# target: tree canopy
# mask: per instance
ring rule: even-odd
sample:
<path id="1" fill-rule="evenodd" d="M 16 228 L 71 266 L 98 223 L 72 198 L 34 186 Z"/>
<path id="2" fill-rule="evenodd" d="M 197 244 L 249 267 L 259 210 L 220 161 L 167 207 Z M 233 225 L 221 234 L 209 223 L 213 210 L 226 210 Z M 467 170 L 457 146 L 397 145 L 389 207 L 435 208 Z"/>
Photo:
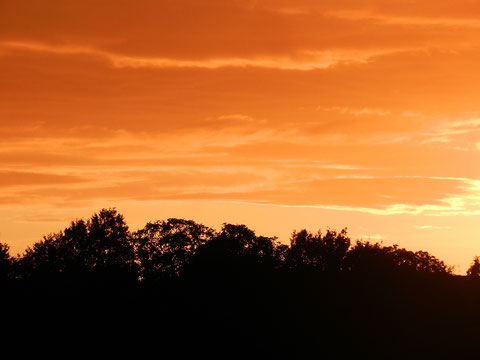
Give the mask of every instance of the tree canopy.
<path id="1" fill-rule="evenodd" d="M 103 209 L 89 218 L 73 220 L 64 230 L 46 235 L 17 256 L 10 256 L 8 244 L 0 244 L 0 281 L 4 296 L 11 294 L 15 300 L 26 294 L 38 297 L 31 304 L 36 304 L 47 295 L 62 295 L 63 302 L 47 300 L 55 306 L 47 313 L 44 306 L 40 310 L 48 315 L 56 311 L 62 319 L 87 308 L 82 314 L 96 314 L 99 328 L 103 330 L 105 313 L 110 313 L 122 330 L 128 322 L 131 326 L 128 336 L 138 332 L 155 340 L 163 339 L 162 348 L 174 343 L 177 351 L 189 344 L 196 357 L 200 344 L 223 344 L 229 351 L 243 349 L 246 357 L 258 355 L 260 350 L 266 359 L 272 356 L 303 359 L 315 354 L 322 358 L 351 358 L 359 355 L 371 358 L 415 358 L 419 348 L 425 349 L 428 359 L 437 343 L 451 343 L 456 352 L 462 346 L 477 345 L 476 325 L 480 295 L 480 258 L 475 257 L 466 277 L 454 275 L 452 268 L 426 251 L 411 251 L 397 246 L 361 240 L 352 241 L 346 229 L 311 232 L 305 229 L 293 231 L 288 244 L 279 242 L 276 237 L 262 236 L 244 224 L 224 224 L 217 230 L 190 220 L 174 218 L 149 222 L 136 231 L 131 232 L 123 216 L 114 209 Z M 446 328 L 455 328 L 458 336 L 451 340 L 452 334 Z"/>
<path id="2" fill-rule="evenodd" d="M 70 226 L 60 232 L 47 235 L 40 241 L 27 248 L 24 254 L 17 259 L 16 274 L 18 278 L 52 277 L 85 276 L 89 273 L 94 273 L 98 276 L 109 275 L 116 276 L 120 274 L 129 274 L 134 277 L 136 272 L 135 254 L 131 235 L 122 215 L 117 213 L 116 209 L 103 209 L 87 220 L 76 220 L 71 222 Z"/>
<path id="3" fill-rule="evenodd" d="M 135 232 L 131 233 L 123 217 L 114 209 L 103 209 L 87 220 L 77 219 L 62 231 L 50 234 L 26 249 L 24 253 L 14 258 L 9 255 L 7 244 L 0 245 L 0 269 L 4 277 L 15 277 L 21 279 L 53 277 L 84 276 L 78 274 L 108 274 L 118 276 L 129 276 L 137 281 L 158 281 L 169 278 L 178 278 L 186 268 L 197 271 L 202 268 L 214 266 L 219 271 L 236 267 L 243 271 L 259 269 L 298 269 L 329 273 L 348 272 L 362 273 L 417 272 L 436 274 L 451 274 L 453 269 L 426 251 L 410 251 L 396 246 L 384 246 L 380 243 L 358 240 L 353 245 L 346 228 L 338 232 L 330 229 L 324 232 L 312 233 L 304 229 L 292 232 L 289 245 L 280 243 L 277 238 L 260 236 L 243 224 L 223 224 L 219 231 L 191 220 L 172 218 L 150 222 Z M 479 261 L 477 257 L 467 273 L 475 277 L 480 273 Z"/>

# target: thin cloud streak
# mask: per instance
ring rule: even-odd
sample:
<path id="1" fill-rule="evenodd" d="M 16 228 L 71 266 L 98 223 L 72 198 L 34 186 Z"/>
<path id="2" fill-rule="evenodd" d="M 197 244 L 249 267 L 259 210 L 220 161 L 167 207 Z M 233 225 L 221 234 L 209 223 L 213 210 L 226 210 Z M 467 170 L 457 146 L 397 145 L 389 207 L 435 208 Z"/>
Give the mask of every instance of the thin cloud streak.
<path id="1" fill-rule="evenodd" d="M 326 13 L 327 15 L 338 18 L 352 20 L 361 20 L 386 25 L 430 26 L 441 27 L 478 28 L 480 28 L 480 22 L 478 19 L 461 17 L 456 18 L 454 17 L 433 17 L 411 16 L 401 16 L 393 14 L 384 14 L 358 10 L 344 11 L 339 10 Z"/>
<path id="2" fill-rule="evenodd" d="M 72 45 L 64 46 L 55 46 L 38 43 L 3 42 L 0 45 L 5 51 L 12 50 L 19 50 L 50 53 L 60 55 L 85 55 L 97 57 L 106 60 L 113 66 L 119 68 L 196 68 L 213 70 L 228 67 L 252 67 L 269 69 L 288 70 L 307 71 L 319 69 L 327 69 L 339 64 L 352 63 L 365 63 L 374 57 L 392 54 L 398 52 L 416 50 L 414 49 L 394 49 L 362 50 L 345 50 L 307 51 L 291 57 L 235 58 L 215 58 L 200 60 L 187 60 L 157 57 L 138 57 L 116 54 L 92 48 Z"/>

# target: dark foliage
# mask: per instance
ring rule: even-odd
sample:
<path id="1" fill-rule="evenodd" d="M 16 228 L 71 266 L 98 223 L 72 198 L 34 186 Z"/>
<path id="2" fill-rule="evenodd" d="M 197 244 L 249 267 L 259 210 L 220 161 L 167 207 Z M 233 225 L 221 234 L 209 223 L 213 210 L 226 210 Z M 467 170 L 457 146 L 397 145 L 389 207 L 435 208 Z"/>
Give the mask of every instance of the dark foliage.
<path id="1" fill-rule="evenodd" d="M 175 358 L 198 358 L 204 355 L 217 358 L 354 359 L 428 359 L 472 357 L 478 353 L 480 284 L 480 259 L 475 257 L 466 277 L 454 275 L 450 267 L 427 252 L 413 252 L 399 247 L 361 241 L 352 244 L 346 230 L 311 233 L 306 230 L 293 232 L 289 245 L 281 244 L 275 238 L 260 236 L 244 225 L 225 224 L 217 231 L 190 220 L 174 219 L 152 222 L 134 233 L 130 232 L 122 216 L 113 209 L 104 209 L 87 220 L 75 220 L 64 231 L 46 236 L 16 258 L 10 257 L 8 245 L 0 244 L 0 271 L 3 299 L 18 319 L 8 324 L 23 324 L 21 331 L 32 328 L 50 340 L 67 344 L 73 349 L 88 349 L 89 354 L 104 349 L 106 355 L 119 355 L 172 357 L 167 351 L 173 351 Z M 43 332 L 39 324 L 53 324 L 56 332 Z"/>
<path id="2" fill-rule="evenodd" d="M 467 276 L 474 278 L 480 278 L 480 257 L 476 256 L 475 256 L 471 265 L 467 271 Z"/>
<path id="3" fill-rule="evenodd" d="M 6 282 L 11 275 L 11 273 L 13 266 L 13 262 L 14 260 L 9 253 L 9 245 L 7 244 L 0 243 L 0 282 Z"/>
<path id="4" fill-rule="evenodd" d="M 144 228 L 136 232 L 133 237 L 136 248 L 136 253 L 140 266 L 140 278 L 147 281 L 158 280 L 164 278 L 178 277 L 182 271 L 183 267 L 191 263 L 193 257 L 199 249 L 212 239 L 214 235 L 214 230 L 190 220 L 176 219 L 172 218 L 165 221 L 159 221 L 147 223 Z"/>
<path id="5" fill-rule="evenodd" d="M 385 247 L 378 243 L 374 243 L 357 241 L 354 247 L 351 248 L 346 255 L 346 266 L 350 271 L 371 273 L 412 272 L 417 272 L 439 274 L 451 274 L 453 269 L 437 258 L 424 251 L 420 251 L 414 252 L 401 248 L 396 245 Z"/>
<path id="6" fill-rule="evenodd" d="M 50 291 L 76 290 L 75 287 L 107 287 L 122 282 L 132 283 L 137 277 L 137 268 L 132 237 L 122 215 L 118 214 L 115 209 L 103 209 L 86 221 L 82 220 L 73 221 L 70 226 L 61 232 L 45 236 L 43 240 L 26 249 L 25 253 L 15 261 L 13 274 L 16 278 L 35 287 L 44 286 Z"/>
<path id="7" fill-rule="evenodd" d="M 309 267 L 324 271 L 339 271 L 346 270 L 345 264 L 345 259 L 350 246 L 350 240 L 347 236 L 347 231 L 344 229 L 339 233 L 329 230 L 322 236 L 321 232 L 315 235 L 305 230 L 293 233 L 291 239 L 291 246 L 287 253 L 287 262 L 292 268 L 301 267 Z"/>

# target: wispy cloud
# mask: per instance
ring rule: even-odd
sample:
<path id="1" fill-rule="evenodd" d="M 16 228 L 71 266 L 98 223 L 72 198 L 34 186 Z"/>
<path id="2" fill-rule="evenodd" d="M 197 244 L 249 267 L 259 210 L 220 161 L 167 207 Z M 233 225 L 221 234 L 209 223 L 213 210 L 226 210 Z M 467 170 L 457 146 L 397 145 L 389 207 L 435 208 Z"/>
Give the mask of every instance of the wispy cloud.
<path id="1" fill-rule="evenodd" d="M 366 107 L 362 108 L 357 108 L 359 109 L 344 107 L 336 106 L 334 107 L 318 107 L 317 110 L 328 111 L 333 111 L 338 112 L 342 114 L 345 114 L 357 116 L 369 115 L 378 116 L 388 116 L 392 114 L 390 110 L 378 108 L 370 108 Z"/>
<path id="2" fill-rule="evenodd" d="M 436 125 L 429 131 L 424 133 L 423 135 L 425 138 L 421 143 L 449 143 L 456 139 L 461 138 L 464 145 L 465 143 L 465 136 L 477 135 L 480 131 L 480 119 L 476 118 L 467 119 L 448 121 L 444 121 L 438 125 Z M 477 136 L 476 136 L 470 139 L 471 143 Z"/>
<path id="3" fill-rule="evenodd" d="M 415 227 L 419 229 L 426 230 L 450 230 L 453 228 L 450 226 L 445 226 L 427 225 L 416 225 Z"/>
<path id="4" fill-rule="evenodd" d="M 361 20 L 374 22 L 379 24 L 390 25 L 428 26 L 472 28 L 480 28 L 480 21 L 474 18 L 458 17 L 420 16 L 403 16 L 396 14 L 384 14 L 361 10 L 349 10 L 347 11 L 338 10 L 327 12 L 328 15 L 344 19 L 353 20 Z"/>
<path id="5" fill-rule="evenodd" d="M 320 51 L 302 51 L 291 56 L 268 57 L 270 56 L 244 58 L 238 57 L 218 57 L 195 60 L 189 59 L 158 57 L 130 56 L 109 52 L 85 46 L 67 45 L 51 45 L 43 43 L 15 42 L 0 42 L 0 49 L 13 51 L 17 50 L 43 52 L 60 55 L 84 55 L 93 56 L 108 61 L 113 67 L 120 68 L 184 68 L 215 69 L 230 67 L 244 68 L 249 67 L 271 69 L 307 71 L 318 69 L 326 69 L 340 64 L 353 63 L 365 63 L 374 57 L 404 51 L 410 49 L 373 49 L 361 50 L 335 49 Z"/>
<path id="6" fill-rule="evenodd" d="M 371 235 L 359 235 L 359 238 L 362 239 L 377 241 L 379 241 L 384 240 L 384 236 L 380 234 L 373 234 Z"/>

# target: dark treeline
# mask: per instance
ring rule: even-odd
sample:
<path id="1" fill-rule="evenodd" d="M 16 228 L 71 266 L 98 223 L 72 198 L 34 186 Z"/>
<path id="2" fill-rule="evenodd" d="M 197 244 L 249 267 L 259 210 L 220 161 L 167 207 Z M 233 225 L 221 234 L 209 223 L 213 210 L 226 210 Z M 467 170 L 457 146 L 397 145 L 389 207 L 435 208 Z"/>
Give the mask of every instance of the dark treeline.
<path id="1" fill-rule="evenodd" d="M 190 220 L 172 219 L 148 223 L 137 232 L 130 232 L 122 216 L 113 209 L 104 209 L 87 220 L 75 220 L 63 231 L 46 236 L 19 256 L 11 257 L 7 244 L 0 245 L 0 277 L 3 298 L 17 304 L 31 298 L 31 304 L 42 304 L 39 309 L 29 307 L 29 316 L 49 322 L 58 322 L 65 330 L 89 325 L 90 333 L 100 335 L 99 328 L 114 332 L 121 328 L 126 343 L 145 343 L 136 352 L 151 346 L 178 351 L 178 356 L 221 353 L 226 358 L 241 354 L 253 358 L 299 358 L 340 359 L 354 356 L 362 358 L 437 358 L 477 353 L 480 347 L 478 326 L 480 318 L 480 261 L 475 257 L 467 276 L 453 275 L 451 267 L 427 252 L 416 251 L 364 241 L 351 242 L 346 230 L 312 233 L 305 230 L 292 232 L 289 245 L 281 244 L 276 238 L 260 236 L 244 225 L 224 224 L 218 231 Z"/>

